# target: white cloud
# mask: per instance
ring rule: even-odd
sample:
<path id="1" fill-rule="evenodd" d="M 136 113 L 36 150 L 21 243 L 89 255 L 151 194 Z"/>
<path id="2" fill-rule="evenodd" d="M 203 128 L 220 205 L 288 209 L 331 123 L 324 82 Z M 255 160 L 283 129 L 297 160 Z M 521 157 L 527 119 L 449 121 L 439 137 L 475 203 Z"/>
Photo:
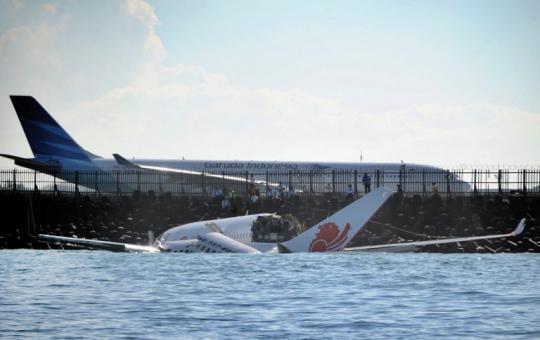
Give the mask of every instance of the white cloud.
<path id="1" fill-rule="evenodd" d="M 502 157 L 518 163 L 530 158 L 531 145 L 540 133 L 540 118 L 537 114 L 513 108 L 485 104 L 454 106 L 420 105 L 397 111 L 363 112 L 345 106 L 337 100 L 312 95 L 301 90 L 246 89 L 232 85 L 224 75 L 211 73 L 197 66 L 179 64 L 171 67 L 162 67 L 151 83 L 143 81 L 112 90 L 105 95 L 78 108 L 79 112 L 87 112 L 89 120 L 96 111 L 104 118 L 99 127 L 114 139 L 117 147 L 130 155 L 172 157 L 182 154 L 194 158 L 229 158 L 355 161 L 363 150 L 366 161 L 398 161 L 434 163 L 481 163 Z M 119 151 L 109 149 L 112 140 L 106 139 L 100 147 L 105 152 Z M 132 136 L 141 136 L 134 141 Z"/>
<path id="2" fill-rule="evenodd" d="M 357 161 L 362 150 L 367 161 L 397 161 L 401 160 L 434 163 L 480 162 L 499 157 L 518 160 L 531 158 L 524 150 L 529 150 L 540 134 L 539 115 L 518 109 L 487 104 L 451 105 L 420 105 L 394 110 L 363 110 L 345 105 L 338 100 L 310 94 L 300 89 L 280 90 L 261 88 L 242 88 L 231 83 L 225 75 L 210 72 L 197 65 L 166 65 L 163 59 L 150 58 L 152 67 L 145 69 L 135 81 L 109 91 L 103 96 L 80 105 L 76 110 L 90 119 L 99 111 L 98 130 L 111 137 L 97 141 L 100 153 L 124 152 L 128 155 L 172 157 L 182 154 L 194 158 L 229 158 Z M 153 10 L 146 2 L 128 0 L 128 14 L 138 19 L 147 29 L 146 44 L 151 35 L 163 46 L 154 29 L 158 19 Z M 510 140 L 501 141 L 501 136 L 512 135 Z M 86 139 L 96 141 L 89 132 Z M 116 149 L 110 150 L 111 141 L 115 143 Z M 155 52 L 148 48 L 147 53 L 151 55 Z"/>
<path id="3" fill-rule="evenodd" d="M 464 105 L 416 105 L 393 110 L 378 109 L 376 105 L 365 106 L 361 101 L 346 104 L 338 99 L 314 95 L 302 89 L 277 90 L 270 88 L 247 88 L 233 83 L 226 75 L 209 71 L 197 65 L 167 65 L 165 47 L 155 28 L 159 20 L 152 7 L 142 0 L 126 0 L 124 12 L 144 29 L 142 36 L 137 36 L 136 44 L 144 47 L 145 55 L 133 54 L 144 62 L 118 85 L 101 92 L 89 89 L 86 101 L 77 103 L 58 112 L 50 108 L 55 117 L 61 116 L 71 134 L 80 144 L 94 152 L 109 157 L 114 152 L 136 157 L 172 157 L 242 159 L 338 161 L 357 161 L 362 150 L 365 161 L 397 161 L 433 163 L 483 163 L 498 160 L 511 163 L 540 162 L 538 137 L 540 133 L 539 113 L 485 103 L 472 103 Z M 42 65 L 57 65 L 62 63 L 62 55 L 51 46 L 64 26 L 42 25 L 22 26 L 7 31 L 0 35 L 0 57 L 3 69 L 12 69 L 24 58 L 47 61 Z M 57 101 L 63 101 L 62 89 L 51 83 Z M 96 75 L 82 73 L 80 82 L 85 81 L 83 76 L 92 77 Z M 67 77 L 67 73 L 59 73 L 57 77 Z M 12 126 L 20 132 L 20 126 Z M 21 145 L 25 140 L 16 140 Z"/>
<path id="4" fill-rule="evenodd" d="M 60 59 L 57 53 L 52 47 L 52 43 L 63 29 L 63 25 L 52 25 L 44 22 L 36 25 L 19 26 L 7 30 L 0 35 L 0 63 L 7 64 L 11 67 L 15 65 L 18 67 L 28 67 L 30 63 L 32 66 L 37 60 L 42 65 L 56 66 L 60 63 Z"/>
<path id="5" fill-rule="evenodd" d="M 41 7 L 44 12 L 50 14 L 55 14 L 57 10 L 56 4 L 52 3 L 46 3 L 41 6 L 43 7 Z"/>
<path id="6" fill-rule="evenodd" d="M 158 18 L 155 13 L 153 8 L 145 1 L 141 0 L 126 0 L 126 3 L 128 14 L 138 19 L 139 21 L 150 29 L 152 29 L 158 22 Z"/>
<path id="7" fill-rule="evenodd" d="M 23 0 L 11 0 L 5 2 L 8 3 L 9 8 L 13 10 L 17 11 L 23 8 L 24 7 L 24 3 Z"/>
<path id="8" fill-rule="evenodd" d="M 141 22 L 147 29 L 147 33 L 144 44 L 145 51 L 152 55 L 157 61 L 161 61 L 166 56 L 166 52 L 163 43 L 155 31 L 155 27 L 159 21 L 153 9 L 146 1 L 140 0 L 126 0 L 126 5 L 127 13 Z"/>

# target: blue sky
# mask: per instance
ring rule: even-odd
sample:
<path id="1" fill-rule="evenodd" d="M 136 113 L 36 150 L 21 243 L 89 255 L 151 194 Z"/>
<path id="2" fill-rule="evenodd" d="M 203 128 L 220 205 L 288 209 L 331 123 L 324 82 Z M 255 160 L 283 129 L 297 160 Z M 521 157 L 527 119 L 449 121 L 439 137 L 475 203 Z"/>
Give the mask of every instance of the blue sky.
<path id="1" fill-rule="evenodd" d="M 107 157 L 116 152 L 129 157 L 161 157 L 165 158 L 358 161 L 361 152 L 365 161 L 401 161 L 453 166 L 461 164 L 540 164 L 540 1 L 146 1 L 136 0 L 107 1 L 44 1 L 0 0 L 0 152 L 28 156 L 32 156 L 9 100 L 8 94 L 33 94 L 84 148 Z M 10 161 L 0 161 L 0 166 L 11 166 Z"/>

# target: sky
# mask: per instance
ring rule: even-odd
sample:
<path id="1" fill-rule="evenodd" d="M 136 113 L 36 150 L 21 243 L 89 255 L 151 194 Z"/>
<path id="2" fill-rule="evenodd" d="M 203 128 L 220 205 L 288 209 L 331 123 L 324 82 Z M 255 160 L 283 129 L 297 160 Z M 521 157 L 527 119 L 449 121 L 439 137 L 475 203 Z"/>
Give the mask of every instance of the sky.
<path id="1" fill-rule="evenodd" d="M 0 0 L 0 153 L 33 157 L 8 95 L 33 95 L 82 147 L 109 159 L 114 152 L 129 158 L 163 158 L 304 161 L 350 161 L 423 163 L 454 168 L 466 166 L 540 166 L 540 1 L 516 1 L 432 1 L 239 1 L 145 1 L 141 0 L 53 1 Z M 14 168 L 11 160 L 0 160 L 0 168 Z"/>

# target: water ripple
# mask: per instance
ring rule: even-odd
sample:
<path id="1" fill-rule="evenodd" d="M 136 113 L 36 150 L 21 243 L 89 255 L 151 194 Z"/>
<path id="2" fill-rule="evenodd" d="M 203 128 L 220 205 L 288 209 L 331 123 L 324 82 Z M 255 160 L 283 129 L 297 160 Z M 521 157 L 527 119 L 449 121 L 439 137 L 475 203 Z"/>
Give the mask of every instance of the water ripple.
<path id="1" fill-rule="evenodd" d="M 0 334 L 8 338 L 180 338 L 296 338 L 300 339 L 407 338 L 449 337 L 454 338 L 532 338 L 540 336 L 540 298 L 538 274 L 540 259 L 536 254 L 296 254 L 283 255 L 265 254 L 248 255 L 226 254 L 120 254 L 97 251 L 52 251 L 2 250 L 0 256 Z"/>

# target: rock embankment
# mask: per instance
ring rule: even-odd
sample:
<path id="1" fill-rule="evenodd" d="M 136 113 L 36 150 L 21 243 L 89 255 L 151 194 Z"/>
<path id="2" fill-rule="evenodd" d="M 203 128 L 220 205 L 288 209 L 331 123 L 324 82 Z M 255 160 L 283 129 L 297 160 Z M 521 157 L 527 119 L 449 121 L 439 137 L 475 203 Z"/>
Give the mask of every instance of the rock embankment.
<path id="1" fill-rule="evenodd" d="M 0 248 L 48 248 L 46 244 L 35 242 L 28 235 L 28 205 L 31 196 L 37 232 L 44 233 L 143 244 L 147 243 L 147 233 L 150 229 L 156 236 L 167 229 L 188 222 L 242 215 L 247 213 L 270 212 L 295 215 L 304 227 L 310 227 L 347 204 L 347 199 L 341 195 L 299 196 L 288 198 L 260 199 L 254 202 L 237 197 L 231 199 L 230 206 L 223 208 L 220 200 L 209 198 L 172 196 L 168 194 L 157 195 L 151 192 L 147 194 L 137 193 L 131 196 L 112 196 L 92 197 L 4 194 L 0 195 L 3 221 L 0 228 Z M 453 196 L 443 197 L 434 195 L 403 197 L 395 195 L 374 217 L 349 245 L 367 245 L 431 239 L 439 237 L 452 237 L 505 233 L 511 232 L 520 218 L 527 217 L 527 230 L 520 238 L 446 245 L 439 247 L 425 247 L 425 251 L 444 252 L 540 252 L 540 197 L 508 196 Z"/>

